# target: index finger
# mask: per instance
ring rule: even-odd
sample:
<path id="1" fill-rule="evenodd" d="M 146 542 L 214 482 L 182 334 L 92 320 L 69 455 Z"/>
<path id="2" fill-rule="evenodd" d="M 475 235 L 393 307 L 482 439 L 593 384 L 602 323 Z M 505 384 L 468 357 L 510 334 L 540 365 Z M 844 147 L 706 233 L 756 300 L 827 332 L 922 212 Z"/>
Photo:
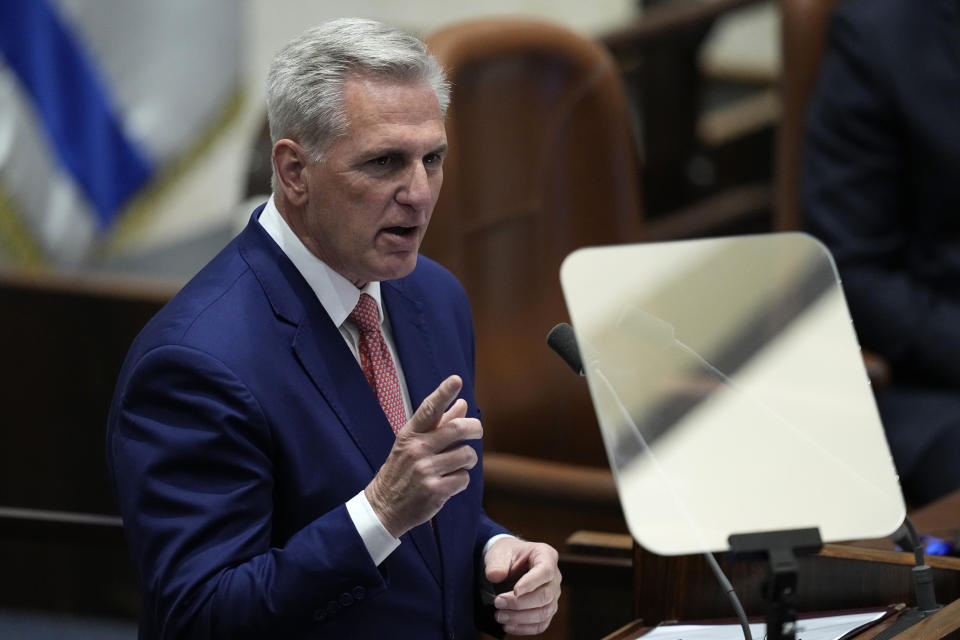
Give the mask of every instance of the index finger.
<path id="1" fill-rule="evenodd" d="M 533 593 L 538 589 L 553 582 L 557 577 L 554 568 L 544 563 L 532 566 L 525 574 L 524 573 L 513 587 L 513 592 L 517 597 L 518 600 L 523 600 L 524 596 Z"/>
<path id="2" fill-rule="evenodd" d="M 555 577 L 555 573 L 554 568 L 546 563 L 535 563 L 515 584 L 513 590 L 513 594 L 519 599 L 554 581 Z"/>
<path id="3" fill-rule="evenodd" d="M 462 387 L 462 379 L 456 375 L 451 375 L 442 382 L 430 395 L 425 398 L 409 421 L 408 425 L 415 432 L 424 433 L 434 430 L 442 417 L 445 410 L 459 393 Z"/>

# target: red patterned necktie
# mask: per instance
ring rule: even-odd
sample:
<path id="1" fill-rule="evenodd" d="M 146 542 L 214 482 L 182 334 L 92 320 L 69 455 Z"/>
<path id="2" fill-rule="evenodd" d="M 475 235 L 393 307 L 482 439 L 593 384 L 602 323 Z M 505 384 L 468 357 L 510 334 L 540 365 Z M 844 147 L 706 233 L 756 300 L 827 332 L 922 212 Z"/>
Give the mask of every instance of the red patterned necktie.
<path id="1" fill-rule="evenodd" d="M 361 367 L 368 382 L 377 396 L 381 406 L 395 434 L 400 430 L 406 421 L 405 409 L 396 370 L 388 347 L 380 330 L 379 316 L 376 301 L 364 292 L 349 317 L 359 329 L 359 350 Z"/>

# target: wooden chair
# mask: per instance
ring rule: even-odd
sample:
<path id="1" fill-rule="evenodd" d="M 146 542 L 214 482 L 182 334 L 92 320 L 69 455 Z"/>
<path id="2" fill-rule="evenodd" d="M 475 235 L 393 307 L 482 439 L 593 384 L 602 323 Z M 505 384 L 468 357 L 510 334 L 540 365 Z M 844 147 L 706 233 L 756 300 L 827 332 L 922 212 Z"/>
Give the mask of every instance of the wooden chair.
<path id="1" fill-rule="evenodd" d="M 776 93 L 769 81 L 751 80 L 750 91 L 745 91 L 741 80 L 735 93 L 749 93 L 747 97 L 725 100 L 723 106 L 708 104 L 716 81 L 701 69 L 700 53 L 716 22 L 734 12 L 758 4 L 761 0 L 705 0 L 649 3 L 638 19 L 604 35 L 601 40 L 616 60 L 631 99 L 642 134 L 644 209 L 644 235 L 646 240 L 664 240 L 730 233 L 766 231 L 771 228 L 773 131 L 777 115 Z"/>
<path id="2" fill-rule="evenodd" d="M 478 400 L 484 413 L 486 509 L 523 535 L 553 542 L 558 549 L 580 521 L 592 528 L 625 530 L 587 388 L 544 343 L 549 328 L 567 318 L 559 282 L 559 267 L 564 257 L 578 247 L 638 240 L 641 207 L 635 141 L 618 72 L 607 52 L 598 44 L 560 27 L 529 20 L 483 19 L 450 26 L 426 37 L 427 45 L 447 70 L 454 92 L 446 126 L 450 150 L 444 165 L 444 185 L 422 251 L 451 269 L 465 286 L 473 307 L 476 332 Z"/>

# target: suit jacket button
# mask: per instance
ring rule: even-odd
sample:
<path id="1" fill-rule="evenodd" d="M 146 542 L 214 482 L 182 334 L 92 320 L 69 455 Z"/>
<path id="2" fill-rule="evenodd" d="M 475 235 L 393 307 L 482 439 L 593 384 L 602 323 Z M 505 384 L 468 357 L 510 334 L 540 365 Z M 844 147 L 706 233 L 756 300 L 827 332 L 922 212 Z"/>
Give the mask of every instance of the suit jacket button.
<path id="1" fill-rule="evenodd" d="M 339 599 L 339 604 L 344 607 L 347 607 L 353 604 L 354 600 L 353 596 L 349 593 L 342 593 Z"/>
<path id="2" fill-rule="evenodd" d="M 324 621 L 328 615 L 326 610 L 321 608 L 322 609 L 317 609 L 314 613 L 314 619 L 319 622 Z"/>
<path id="3" fill-rule="evenodd" d="M 337 613 L 340 609 L 340 604 L 335 600 L 330 600 L 327 605 L 327 612 L 332 615 Z"/>
<path id="4" fill-rule="evenodd" d="M 364 599 L 365 595 L 365 588 L 361 586 L 357 586 L 352 589 L 352 595 L 354 599 L 358 601 Z"/>

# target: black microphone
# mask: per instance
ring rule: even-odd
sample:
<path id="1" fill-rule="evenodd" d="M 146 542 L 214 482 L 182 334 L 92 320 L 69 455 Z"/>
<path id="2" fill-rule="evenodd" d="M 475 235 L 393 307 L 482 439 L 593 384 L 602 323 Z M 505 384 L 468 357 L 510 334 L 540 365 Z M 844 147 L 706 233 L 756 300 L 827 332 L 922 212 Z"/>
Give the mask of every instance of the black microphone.
<path id="1" fill-rule="evenodd" d="M 584 376 L 584 369 L 575 334 L 571 325 L 567 323 L 559 323 L 551 329 L 547 336 L 547 345 L 558 354 L 577 375 Z"/>
<path id="2" fill-rule="evenodd" d="M 893 536 L 898 545 L 905 550 L 913 549 L 915 564 L 911 571 L 912 584 L 917 606 L 904 611 L 894 623 L 874 638 L 881 640 L 889 640 L 918 622 L 942 608 L 936 601 L 932 571 L 931 567 L 925 563 L 924 547 L 913 524 L 907 516 L 904 522 Z"/>
<path id="3" fill-rule="evenodd" d="M 584 376 L 583 363 L 574 331 L 571 325 L 567 323 L 559 323 L 550 330 L 547 337 L 547 344 L 553 350 L 569 365 L 572 370 L 580 376 Z M 753 640 L 747 617 L 742 605 L 732 585 L 723 573 L 717 562 L 711 553 L 705 552 L 703 556 L 726 594 L 736 614 L 741 626 L 745 640 Z M 650 314 L 640 312 L 642 316 L 635 314 L 627 320 L 640 320 L 656 329 L 650 333 L 661 337 L 660 343 L 666 344 L 672 341 L 680 343 L 673 338 L 673 330 L 672 326 Z M 610 392 L 616 394 L 611 387 Z M 669 333 L 669 340 L 665 338 Z"/>

